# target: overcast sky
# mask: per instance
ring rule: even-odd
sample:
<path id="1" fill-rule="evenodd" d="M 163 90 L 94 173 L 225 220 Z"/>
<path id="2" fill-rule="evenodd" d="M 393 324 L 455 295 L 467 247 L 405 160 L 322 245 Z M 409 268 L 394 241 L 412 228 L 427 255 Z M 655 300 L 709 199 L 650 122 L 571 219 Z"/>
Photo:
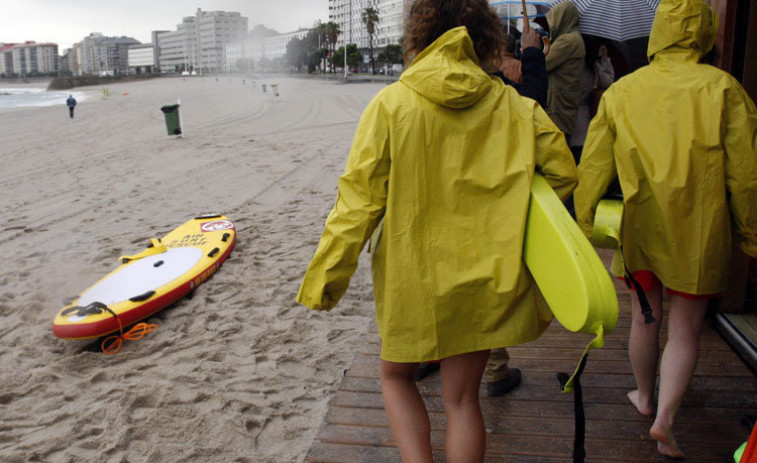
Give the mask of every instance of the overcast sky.
<path id="1" fill-rule="evenodd" d="M 301 27 L 311 27 L 316 20 L 328 21 L 328 0 L 130 0 L 126 1 L 112 0 L 12 0 L 3 3 L 0 19 L 0 42 L 11 43 L 29 41 L 58 43 L 60 53 L 93 32 L 101 32 L 107 36 L 130 36 L 144 43 L 149 42 L 151 30 L 175 30 L 184 16 L 193 16 L 198 8 L 208 11 L 236 11 L 248 18 L 249 30 L 258 24 L 262 24 L 281 33 L 294 31 Z"/>

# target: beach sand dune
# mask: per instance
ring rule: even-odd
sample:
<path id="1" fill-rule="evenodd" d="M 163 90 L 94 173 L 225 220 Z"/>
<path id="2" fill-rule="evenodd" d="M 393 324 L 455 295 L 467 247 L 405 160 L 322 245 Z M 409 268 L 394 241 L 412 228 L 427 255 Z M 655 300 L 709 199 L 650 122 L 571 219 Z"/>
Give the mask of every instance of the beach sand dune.
<path id="1" fill-rule="evenodd" d="M 107 99 L 98 86 L 76 89 L 89 95 L 70 120 L 65 105 L 0 111 L 1 159 L 0 249 L 7 262 L 0 269 L 0 461 L 82 462 L 301 462 L 326 413 L 327 406 L 374 314 L 367 260 L 362 261 L 348 295 L 332 313 L 312 312 L 295 303 L 295 296 L 336 195 L 336 187 L 360 113 L 382 84 L 345 85 L 315 80 L 216 78 L 161 79 L 112 85 Z M 234 220 L 239 238 L 235 251 L 217 274 L 186 299 L 148 319 L 160 328 L 139 341 L 126 342 L 118 355 L 104 356 L 95 341 L 63 341 L 52 336 L 51 321 L 66 298 L 73 297 L 117 266 L 117 256 L 140 252 L 150 241 L 200 213 L 222 213 Z M 167 136 L 161 106 L 181 100 L 183 138 Z M 280 97 L 262 91 L 261 84 L 279 84 Z"/>

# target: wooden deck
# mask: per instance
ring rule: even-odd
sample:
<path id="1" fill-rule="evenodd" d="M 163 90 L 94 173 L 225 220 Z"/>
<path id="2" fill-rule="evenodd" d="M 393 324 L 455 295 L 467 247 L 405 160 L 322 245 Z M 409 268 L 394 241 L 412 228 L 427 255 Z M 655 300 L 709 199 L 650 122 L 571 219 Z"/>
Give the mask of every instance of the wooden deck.
<path id="1" fill-rule="evenodd" d="M 566 463 L 572 461 L 573 431 L 573 395 L 560 393 L 556 372 L 572 372 L 590 336 L 572 333 L 554 323 L 538 341 L 509 349 L 512 366 L 523 370 L 523 382 L 519 388 L 500 398 L 489 398 L 482 383 L 481 396 L 487 430 L 486 462 L 521 462 Z M 750 430 L 739 421 L 746 414 L 757 415 L 757 378 L 711 326 L 706 326 L 702 335 L 700 360 L 678 415 L 676 428 L 677 438 L 690 463 L 731 463 L 734 450 L 748 438 Z M 638 414 L 625 396 L 634 386 L 627 349 L 630 320 L 630 294 L 624 285 L 617 284 L 620 304 L 620 318 L 616 330 L 606 338 L 606 347 L 591 352 L 582 380 L 586 418 L 586 461 L 635 463 L 668 461 L 657 453 L 655 442 L 647 435 L 653 419 Z M 360 463 L 389 463 L 401 461 L 384 412 L 379 377 L 379 355 L 378 336 L 374 326 L 373 331 L 347 371 L 322 426 L 306 458 L 306 462 Z M 444 430 L 445 425 L 439 376 L 435 374 L 419 383 L 430 414 L 436 461 L 443 462 Z M 661 341 L 664 346 L 665 328 L 663 324 Z"/>

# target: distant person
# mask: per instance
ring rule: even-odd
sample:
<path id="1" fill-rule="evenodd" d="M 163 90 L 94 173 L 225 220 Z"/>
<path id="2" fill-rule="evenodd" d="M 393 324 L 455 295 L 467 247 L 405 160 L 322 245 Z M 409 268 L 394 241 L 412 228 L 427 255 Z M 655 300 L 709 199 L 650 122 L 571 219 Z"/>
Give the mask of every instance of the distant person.
<path id="1" fill-rule="evenodd" d="M 430 418 L 415 381 L 418 363 L 441 360 L 442 399 L 446 417 L 446 462 L 482 462 L 487 435 L 479 399 L 479 389 L 490 349 L 520 344 L 538 338 L 553 317 L 523 261 L 522 251 L 531 182 L 538 169 L 562 197 L 569 195 L 575 185 L 575 164 L 562 134 L 537 102 L 523 97 L 490 73 L 496 71 L 504 43 L 499 17 L 485 0 L 415 0 L 405 23 L 405 62 L 410 64 L 397 82 L 381 90 L 367 106 L 358 123 L 344 174 L 340 177 L 337 198 L 296 299 L 301 303 L 316 310 L 331 310 L 345 294 L 363 248 L 383 218 L 381 237 L 372 254 L 372 271 L 378 328 L 381 341 L 380 373 L 385 410 L 403 461 L 432 462 Z"/>
<path id="2" fill-rule="evenodd" d="M 576 6 L 570 2 L 564 2 L 558 4 L 547 13 L 546 17 L 550 32 L 551 43 L 546 56 L 546 65 L 548 73 L 548 83 L 547 112 L 555 123 L 564 133 L 569 144 L 574 129 L 578 112 L 582 70 L 584 65 L 585 51 L 584 43 L 579 30 L 579 12 Z"/>
<path id="3" fill-rule="evenodd" d="M 622 229 L 622 243 L 626 266 L 644 291 L 652 309 L 653 323 L 645 323 L 636 293 L 632 291 L 632 323 L 629 340 L 629 353 L 636 386 L 627 396 L 639 414 L 655 417 L 649 432 L 661 454 L 678 459 L 684 456 L 672 432 L 676 416 L 698 360 L 699 337 L 710 300 L 724 291 L 728 285 L 733 236 L 744 253 L 757 258 L 757 108 L 735 77 L 701 61 L 714 45 L 719 25 L 714 11 L 702 0 L 661 0 L 649 36 L 648 53 L 650 64 L 620 79 L 606 90 L 589 128 L 579 168 L 579 184 L 574 197 L 579 225 L 590 236 L 597 204 L 616 175 L 620 180 L 625 206 Z M 670 296 L 667 342 L 659 358 L 659 335 L 663 313 L 663 287 Z M 660 377 L 656 405 L 654 397 L 658 365 Z"/>
<path id="4" fill-rule="evenodd" d="M 69 109 L 69 112 L 70 118 L 74 118 L 74 109 L 77 103 L 76 99 L 71 95 L 69 95 L 68 100 L 67 98 L 66 103 Z"/>
<path id="5" fill-rule="evenodd" d="M 575 125 L 570 142 L 570 146 L 577 166 L 580 161 L 581 153 L 590 121 L 596 113 L 600 96 L 615 80 L 614 68 L 607 47 L 595 37 L 585 36 L 586 51 L 585 64 L 582 70 L 578 111 Z"/>
<path id="6" fill-rule="evenodd" d="M 575 126 L 569 139 L 569 143 L 576 165 L 580 164 L 581 155 L 589 124 L 596 111 L 601 94 L 614 82 L 615 78 L 614 70 L 607 47 L 599 41 L 598 37 L 584 36 L 584 42 L 586 49 L 586 55 L 580 81 L 580 89 L 578 109 Z M 608 197 L 622 197 L 617 181 L 613 181 L 607 192 Z M 565 205 L 572 217 L 575 218 L 574 198 L 572 196 L 565 201 Z"/>

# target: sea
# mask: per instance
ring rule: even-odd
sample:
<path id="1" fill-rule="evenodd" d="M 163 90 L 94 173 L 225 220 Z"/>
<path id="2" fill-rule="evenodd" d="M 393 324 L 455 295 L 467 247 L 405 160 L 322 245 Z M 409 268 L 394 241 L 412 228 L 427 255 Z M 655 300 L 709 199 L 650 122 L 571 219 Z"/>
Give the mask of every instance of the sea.
<path id="1" fill-rule="evenodd" d="M 73 95 L 79 104 L 86 99 L 86 95 L 82 92 L 68 91 L 47 91 L 42 87 L 4 87 L 0 83 L 0 110 L 23 107 L 65 105 L 69 95 Z"/>

